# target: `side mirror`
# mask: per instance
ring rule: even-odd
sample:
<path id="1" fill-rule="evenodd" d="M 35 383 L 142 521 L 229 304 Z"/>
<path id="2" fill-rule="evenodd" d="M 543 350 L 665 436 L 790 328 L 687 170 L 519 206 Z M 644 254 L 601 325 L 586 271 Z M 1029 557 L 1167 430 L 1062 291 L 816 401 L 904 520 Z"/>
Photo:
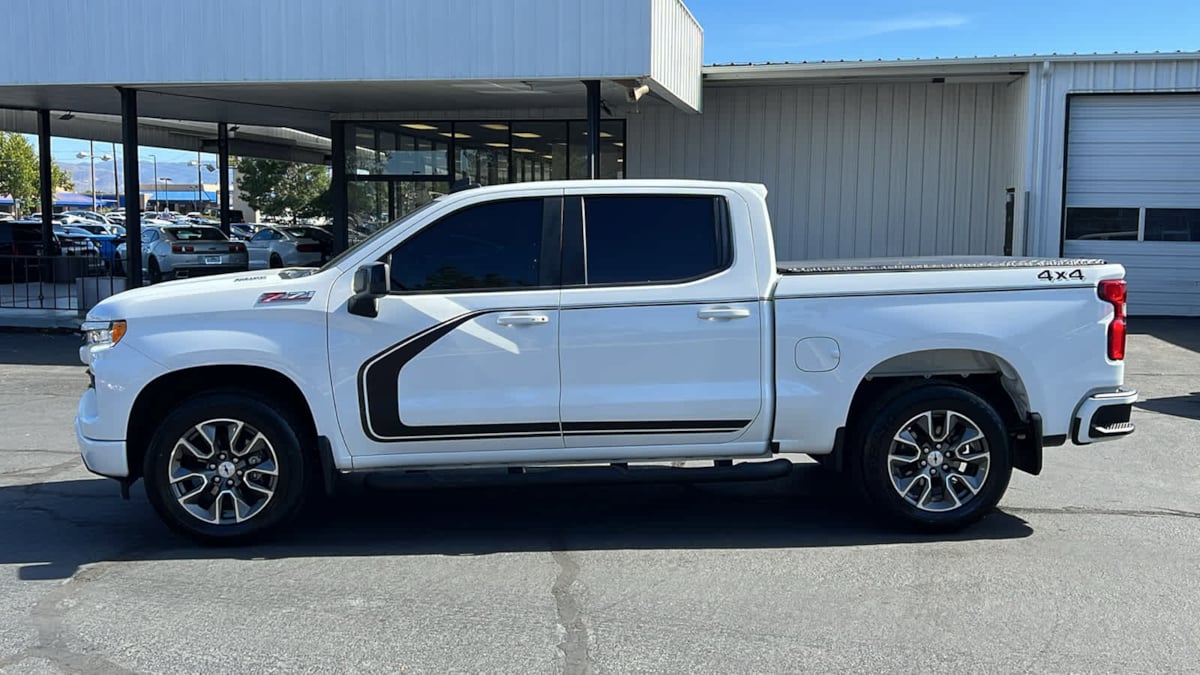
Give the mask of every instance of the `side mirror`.
<path id="1" fill-rule="evenodd" d="M 348 300 L 348 311 L 352 314 L 372 318 L 378 317 L 378 299 L 388 294 L 389 269 L 387 264 L 379 262 L 362 265 L 355 271 L 352 288 L 354 295 Z"/>

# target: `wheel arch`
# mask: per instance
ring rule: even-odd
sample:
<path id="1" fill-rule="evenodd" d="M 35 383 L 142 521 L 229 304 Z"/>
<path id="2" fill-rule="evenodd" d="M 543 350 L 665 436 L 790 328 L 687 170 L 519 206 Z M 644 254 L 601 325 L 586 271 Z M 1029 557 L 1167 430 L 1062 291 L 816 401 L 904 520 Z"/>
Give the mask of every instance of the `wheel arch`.
<path id="1" fill-rule="evenodd" d="M 131 482 L 140 476 L 146 450 L 159 421 L 176 405 L 201 393 L 216 391 L 245 392 L 278 405 L 296 421 L 305 449 L 316 452 L 318 445 L 317 427 L 312 409 L 299 386 L 287 375 L 263 366 L 230 364 L 190 367 L 165 373 L 148 383 L 138 394 L 130 410 L 126 433 L 126 450 Z"/>
<path id="2" fill-rule="evenodd" d="M 890 357 L 874 365 L 860 380 L 852 397 L 846 421 L 849 436 L 853 436 L 853 430 L 860 426 L 861 417 L 879 398 L 893 396 L 903 390 L 936 381 L 957 385 L 972 391 L 996 408 L 1004 422 L 1012 440 L 1014 467 L 1035 475 L 1040 472 L 1042 443 L 1039 419 L 1032 407 L 1028 385 L 1013 364 L 1002 356 L 983 350 L 959 348 L 941 348 L 910 352 Z"/>

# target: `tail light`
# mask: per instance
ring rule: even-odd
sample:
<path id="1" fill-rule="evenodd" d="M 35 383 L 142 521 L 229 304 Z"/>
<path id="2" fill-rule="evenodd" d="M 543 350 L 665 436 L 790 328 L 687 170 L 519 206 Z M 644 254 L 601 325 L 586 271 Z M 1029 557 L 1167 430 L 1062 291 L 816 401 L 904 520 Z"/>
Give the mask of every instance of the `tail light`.
<path id="1" fill-rule="evenodd" d="M 172 246 L 172 252 L 176 254 L 187 253 L 192 253 L 195 251 L 194 246 L 188 245 L 179 245 L 177 244 Z"/>
<path id="2" fill-rule="evenodd" d="M 297 245 L 297 252 L 311 253 L 320 252 L 321 248 L 319 244 L 301 244 Z"/>
<path id="3" fill-rule="evenodd" d="M 1114 318 L 1108 329 L 1108 359 L 1113 360 L 1123 360 L 1125 355 L 1127 330 L 1126 317 L 1127 283 L 1123 280 L 1103 280 L 1099 282 L 1098 292 L 1101 299 L 1110 303 L 1114 309 Z"/>
<path id="4" fill-rule="evenodd" d="M 242 253 L 246 252 L 246 248 L 244 244 L 240 242 L 230 243 L 229 251 L 233 253 Z"/>

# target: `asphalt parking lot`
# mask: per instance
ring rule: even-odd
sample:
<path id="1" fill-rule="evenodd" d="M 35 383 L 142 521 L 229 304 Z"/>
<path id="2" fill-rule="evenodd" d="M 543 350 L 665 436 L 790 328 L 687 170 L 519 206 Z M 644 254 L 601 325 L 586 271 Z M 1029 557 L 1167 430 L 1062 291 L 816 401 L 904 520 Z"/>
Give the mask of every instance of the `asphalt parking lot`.
<path id="1" fill-rule="evenodd" d="M 267 546 L 202 550 L 170 534 L 155 518 L 139 486 L 128 503 L 119 499 L 115 483 L 87 475 L 78 457 L 71 428 L 75 402 L 86 380 L 71 336 L 0 332 L 0 673 L 111 672 L 486 672 L 490 673 L 898 671 L 907 672 L 1185 672 L 1200 660 L 1200 321 L 1134 319 L 1126 381 L 1142 391 L 1135 436 L 1101 446 L 1048 449 L 1042 477 L 1017 474 L 1000 510 L 966 532 L 948 538 L 899 535 L 873 525 L 834 480 L 809 463 L 778 482 L 736 485 L 446 489 L 385 495 L 358 489 L 313 509 L 303 527 Z"/>

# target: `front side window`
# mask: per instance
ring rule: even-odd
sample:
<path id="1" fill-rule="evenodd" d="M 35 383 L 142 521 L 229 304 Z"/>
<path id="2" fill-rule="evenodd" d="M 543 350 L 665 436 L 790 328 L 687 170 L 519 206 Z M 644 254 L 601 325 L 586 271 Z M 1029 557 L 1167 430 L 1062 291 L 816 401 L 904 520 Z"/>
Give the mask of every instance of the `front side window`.
<path id="1" fill-rule="evenodd" d="M 259 242 L 268 241 L 274 238 L 274 231 L 267 229 L 269 230 L 263 230 L 257 233 L 252 237 L 251 241 L 255 242 Z"/>
<path id="2" fill-rule="evenodd" d="M 557 280 L 543 279 L 543 200 L 539 198 L 488 203 L 467 207 L 444 217 L 413 236 L 390 253 L 392 290 L 402 292 L 439 291 L 474 291 L 508 289 L 529 289 L 557 284 Z"/>
<path id="3" fill-rule="evenodd" d="M 724 199 L 712 196 L 599 196 L 584 198 L 584 235 L 586 255 L 585 280 L 587 284 L 632 284 L 675 283 L 698 279 L 727 268 L 732 262 L 728 221 Z"/>

